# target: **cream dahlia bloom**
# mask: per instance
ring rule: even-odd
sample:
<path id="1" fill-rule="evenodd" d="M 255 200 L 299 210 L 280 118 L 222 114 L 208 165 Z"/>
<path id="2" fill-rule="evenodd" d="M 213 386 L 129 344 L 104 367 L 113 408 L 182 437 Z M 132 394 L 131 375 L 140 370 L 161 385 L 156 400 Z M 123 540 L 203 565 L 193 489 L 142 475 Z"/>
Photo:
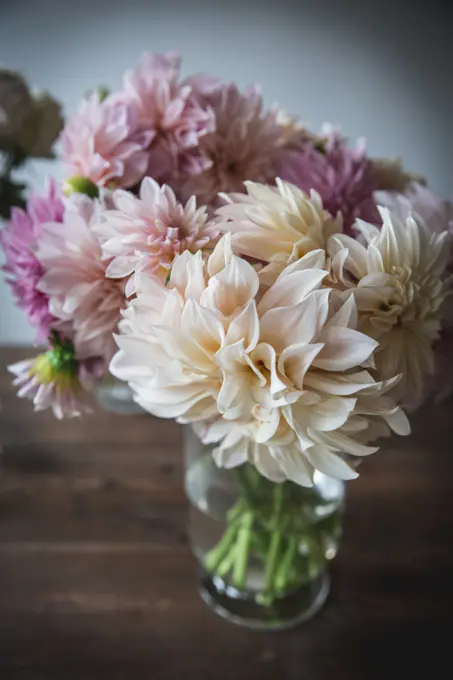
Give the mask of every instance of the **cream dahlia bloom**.
<path id="1" fill-rule="evenodd" d="M 394 394 L 404 399 L 421 397 L 425 377 L 434 371 L 433 343 L 438 338 L 444 312 L 444 302 L 451 289 L 451 278 L 446 271 L 450 260 L 449 233 L 431 233 L 422 219 L 414 214 L 403 222 L 384 208 L 379 208 L 383 223 L 381 230 L 375 226 L 358 220 L 356 226 L 366 245 L 343 234 L 336 235 L 330 239 L 328 249 L 332 259 L 332 279 L 347 289 L 343 297 L 353 292 L 359 315 L 359 327 L 363 332 L 380 342 L 374 358 L 379 379 L 386 379 L 396 374 L 403 374 Z"/>
<path id="2" fill-rule="evenodd" d="M 118 190 L 113 193 L 113 202 L 116 209 L 107 211 L 102 215 L 96 230 L 103 243 L 104 258 L 112 259 L 105 274 L 112 278 L 122 278 L 143 270 L 158 276 L 165 281 L 176 256 L 187 250 L 193 253 L 214 244 L 219 231 L 209 222 L 205 207 L 196 207 L 196 200 L 193 196 L 185 205 L 178 202 L 171 188 L 165 185 L 161 187 L 152 179 L 148 177 L 142 181 L 139 198 L 129 192 Z M 133 290 L 133 279 L 128 292 Z"/>
<path id="3" fill-rule="evenodd" d="M 320 288 L 326 276 L 324 250 L 315 250 L 286 268 L 267 292 L 261 295 L 258 274 L 248 262 L 232 253 L 230 234 L 225 234 L 206 263 L 200 251 L 194 255 L 187 250 L 174 262 L 167 287 L 156 277 L 141 275 L 138 280 L 137 295 L 125 312 L 117 342 L 120 348 L 111 363 L 111 373 L 130 384 L 140 405 L 154 415 L 194 424 L 206 443 L 218 442 L 214 455 L 219 466 L 234 467 L 250 460 L 264 476 L 276 481 L 288 479 L 305 486 L 311 486 L 314 468 L 345 480 L 358 476 L 348 458 L 362 457 L 378 450 L 367 444 L 390 427 L 401 434 L 408 433 L 408 423 L 403 413 L 384 393 L 396 383 L 398 376 L 385 383 L 376 382 L 363 365 L 370 360 L 378 344 L 355 329 L 357 314 L 352 295 L 338 310 L 330 305 L 330 289 Z"/>
<path id="4" fill-rule="evenodd" d="M 269 264 L 262 270 L 261 280 L 266 283 L 272 283 L 285 267 L 315 249 L 324 249 L 330 236 L 342 229 L 341 218 L 334 218 L 324 210 L 321 198 L 315 191 L 311 191 L 310 196 L 292 184 L 277 179 L 276 187 L 245 181 L 247 194 L 235 194 L 222 196 L 228 203 L 217 211 L 220 220 L 217 226 L 222 232 L 232 232 L 235 251 L 246 256 Z"/>
<path id="5" fill-rule="evenodd" d="M 114 352 L 113 334 L 120 319 L 120 313 L 125 304 L 125 282 L 105 278 L 105 273 L 108 262 L 102 259 L 101 246 L 93 228 L 103 210 L 103 204 L 81 196 L 68 201 L 62 223 L 47 223 L 43 225 L 43 234 L 38 247 L 37 256 L 45 272 L 38 285 L 38 289 L 48 295 L 50 311 L 57 320 L 52 326 L 63 331 L 74 343 L 77 359 L 85 359 L 89 357 L 102 357 L 108 362 Z"/>

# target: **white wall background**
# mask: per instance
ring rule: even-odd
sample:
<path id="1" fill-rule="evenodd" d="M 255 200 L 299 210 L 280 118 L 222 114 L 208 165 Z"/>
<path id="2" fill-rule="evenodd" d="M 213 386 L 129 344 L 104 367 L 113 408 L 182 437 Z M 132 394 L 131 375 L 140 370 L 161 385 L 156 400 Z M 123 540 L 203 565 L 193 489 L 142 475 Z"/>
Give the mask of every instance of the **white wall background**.
<path id="1" fill-rule="evenodd" d="M 268 105 L 276 101 L 316 128 L 323 122 L 341 123 L 344 133 L 353 137 L 365 135 L 373 155 L 402 155 L 408 168 L 428 176 L 433 189 L 448 197 L 453 193 L 453 136 L 451 126 L 453 103 L 451 72 L 453 52 L 448 11 L 442 4 L 392 1 L 284 0 L 178 0 L 72 0 L 0 0 L 0 66 L 21 71 L 32 85 L 49 90 L 63 102 L 66 112 L 73 112 L 84 92 L 100 84 L 117 87 L 124 70 L 133 66 L 143 50 L 165 51 L 178 48 L 184 58 L 184 73 L 208 71 L 241 84 L 260 82 Z M 0 284 L 0 344 L 31 344 L 34 336 L 21 311 L 14 307 L 8 286 Z M 62 176 L 57 164 L 41 162 L 30 167 L 26 176 L 40 188 L 47 172 Z"/>

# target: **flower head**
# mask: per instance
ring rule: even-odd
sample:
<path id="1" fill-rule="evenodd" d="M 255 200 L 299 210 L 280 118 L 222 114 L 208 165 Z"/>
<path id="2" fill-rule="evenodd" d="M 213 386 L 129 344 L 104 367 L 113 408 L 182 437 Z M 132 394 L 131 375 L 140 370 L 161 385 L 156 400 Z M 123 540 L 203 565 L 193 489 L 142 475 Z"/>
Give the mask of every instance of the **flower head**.
<path id="1" fill-rule="evenodd" d="M 377 194 L 377 199 L 379 203 L 387 208 L 400 219 L 405 221 L 411 213 L 415 213 L 421 217 L 431 233 L 439 234 L 446 231 L 453 235 L 453 204 L 438 197 L 425 186 L 419 182 L 410 182 L 404 192 L 392 191 L 382 191 Z M 450 294 L 442 307 L 444 314 L 441 332 L 433 347 L 434 355 L 434 373 L 430 379 L 426 380 L 425 387 L 423 394 L 418 395 L 411 400 L 411 406 L 417 406 L 429 396 L 434 395 L 436 399 L 441 399 L 449 395 L 453 389 L 453 300 Z M 453 272 L 453 260 L 451 257 L 448 267 L 449 271 Z"/>
<path id="2" fill-rule="evenodd" d="M 440 198 L 424 185 L 418 182 L 409 182 L 403 191 L 381 191 L 376 194 L 376 198 L 381 206 L 388 208 L 397 218 L 404 221 L 409 217 L 411 213 L 415 213 L 421 217 L 430 232 L 435 233 L 446 231 L 453 233 L 453 203 Z"/>
<path id="3" fill-rule="evenodd" d="M 444 303 L 451 288 L 451 279 L 448 275 L 447 268 L 450 258 L 449 236 L 448 232 L 430 233 L 422 218 L 414 214 L 403 222 L 384 208 L 380 208 L 383 224 L 381 229 L 361 221 L 356 224 L 367 245 L 342 234 L 331 237 L 328 248 L 332 258 L 332 277 L 348 290 L 346 294 L 353 292 L 359 313 L 360 329 L 380 342 L 375 357 L 377 372 L 381 379 L 385 379 L 400 372 L 403 377 L 395 393 L 405 399 L 420 398 L 426 377 L 434 370 L 433 344 L 438 339 L 444 312 Z"/>
<path id="4" fill-rule="evenodd" d="M 105 258 L 112 258 L 107 270 L 107 277 L 120 278 L 131 275 L 135 271 L 145 270 L 158 276 L 165 281 L 176 256 L 187 250 L 194 253 L 213 244 L 219 232 L 208 220 L 205 207 L 196 208 L 196 198 L 192 198 L 184 205 L 178 202 L 172 190 L 167 186 L 160 187 L 152 178 L 145 178 L 141 185 L 139 198 L 128 192 L 118 190 L 113 195 L 113 200 L 116 210 L 106 211 L 96 229 L 103 242 L 103 250 Z"/>
<path id="5" fill-rule="evenodd" d="M 39 289 L 50 299 L 50 308 L 55 318 L 54 327 L 64 331 L 73 341 L 77 358 L 104 357 L 108 362 L 114 350 L 113 334 L 120 318 L 120 312 L 125 304 L 124 282 L 105 278 L 105 272 L 108 262 L 103 260 L 101 246 L 92 226 L 98 222 L 103 209 L 103 204 L 80 195 L 68 201 L 62 224 L 48 223 L 43 226 L 43 236 L 40 242 L 37 254 L 45 272 L 39 283 Z"/>
<path id="6" fill-rule="evenodd" d="M 101 186 L 113 184 L 114 186 L 129 187 L 139 182 L 146 173 L 148 161 L 147 149 L 153 136 L 153 132 L 140 129 L 138 111 L 134 103 L 121 97 L 109 96 L 102 100 L 97 91 L 81 103 L 78 113 L 69 118 L 61 135 L 62 151 L 62 160 L 71 175 L 80 175 Z"/>
<path id="7" fill-rule="evenodd" d="M 36 255 L 37 246 L 42 234 L 44 223 L 50 221 L 56 223 L 61 223 L 63 218 L 64 206 L 55 184 L 50 182 L 46 194 L 41 197 L 35 194 L 30 197 L 26 211 L 15 207 L 12 211 L 10 220 L 0 234 L 0 240 L 6 256 L 6 263 L 4 267 L 7 281 L 11 287 L 19 307 L 25 311 L 29 321 L 36 330 L 38 342 L 48 337 L 52 320 L 52 315 L 49 309 L 49 303 L 48 296 L 38 288 L 38 284 L 43 274 L 42 265 Z"/>
<path id="8" fill-rule="evenodd" d="M 408 427 L 404 414 L 383 394 L 397 381 L 395 377 L 386 383 L 376 382 L 364 366 L 372 356 L 378 343 L 355 329 L 357 314 L 352 295 L 340 308 L 333 307 L 329 290 L 320 287 L 326 276 L 324 250 L 311 252 L 285 269 L 274 284 L 263 295 L 257 273 L 248 262 L 232 253 L 230 234 L 225 234 L 206 263 L 199 252 L 194 255 L 187 251 L 175 260 L 167 286 L 155 277 L 139 276 L 136 297 L 125 312 L 117 342 L 120 348 L 111 363 L 112 373 L 130 384 L 140 405 L 153 414 L 196 424 L 205 441 L 218 443 L 215 455 L 218 464 L 232 468 L 249 460 L 266 476 L 276 481 L 288 479 L 310 487 L 314 468 L 345 480 L 358 475 L 348 461 L 349 456 L 361 457 L 376 451 L 368 443 L 390 426 L 397 432 L 407 433 Z"/>
<path id="9" fill-rule="evenodd" d="M 208 80 L 201 78 L 180 82 L 181 59 L 177 53 L 157 54 L 145 53 L 137 69 L 126 73 L 124 79 L 124 97 L 136 106 L 141 127 L 152 134 L 152 141 L 149 151 L 147 173 L 161 183 L 169 183 L 181 174 L 196 174 L 202 171 L 206 165 L 206 159 L 197 151 L 201 137 L 214 129 L 214 118 L 211 108 L 199 98 L 199 90 L 204 94 Z"/>
<path id="10" fill-rule="evenodd" d="M 251 182 L 245 182 L 247 194 L 235 194 L 224 197 L 229 203 L 218 209 L 217 214 L 221 220 L 217 225 L 222 232 L 232 232 L 235 250 L 243 255 L 268 264 L 261 272 L 262 281 L 266 283 L 273 281 L 286 265 L 290 264 L 311 251 L 325 248 L 330 235 L 341 230 L 341 219 L 332 217 L 324 208 L 321 198 L 313 191 L 309 195 L 295 186 L 277 179 L 277 186 L 273 187 Z"/>
<path id="11" fill-rule="evenodd" d="M 335 216 L 338 212 L 342 214 L 345 230 L 349 230 L 354 221 L 358 217 L 374 223 L 379 217 L 373 195 L 377 185 L 372 163 L 366 156 L 364 145 L 360 144 L 354 149 L 349 149 L 344 139 L 336 133 L 328 131 L 320 143 L 309 141 L 301 145 L 298 149 L 285 154 L 279 172 L 279 176 L 308 192 L 313 189 L 320 195 L 326 210 Z"/>
<path id="12" fill-rule="evenodd" d="M 71 342 L 59 339 L 55 334 L 53 347 L 46 352 L 32 359 L 22 361 L 8 367 L 9 371 L 15 375 L 14 385 L 19 386 L 18 394 L 19 398 L 27 398 L 33 401 L 35 411 L 41 411 L 50 408 L 58 419 L 77 416 L 90 411 L 89 407 L 84 403 L 84 391 L 79 376 L 79 365 L 75 357 L 73 347 Z"/>
<path id="13" fill-rule="evenodd" d="M 236 85 L 231 84 L 217 89 L 209 98 L 215 117 L 215 130 L 200 139 L 200 151 L 209 160 L 206 169 L 197 175 L 187 177 L 186 181 L 182 181 L 181 192 L 184 197 L 195 195 L 201 202 L 209 205 L 217 202 L 218 192 L 242 192 L 245 180 L 267 183 L 273 183 L 277 174 L 277 166 L 282 156 L 284 144 L 289 134 L 285 126 L 279 124 L 277 111 L 263 112 L 262 98 L 258 88 L 251 87 L 241 94 Z"/>

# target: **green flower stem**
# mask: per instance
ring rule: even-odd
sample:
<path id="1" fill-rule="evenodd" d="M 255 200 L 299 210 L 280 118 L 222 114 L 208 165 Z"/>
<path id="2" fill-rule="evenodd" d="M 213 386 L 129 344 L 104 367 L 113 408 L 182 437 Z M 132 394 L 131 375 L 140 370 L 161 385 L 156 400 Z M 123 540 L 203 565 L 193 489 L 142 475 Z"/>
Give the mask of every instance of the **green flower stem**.
<path id="1" fill-rule="evenodd" d="M 215 574 L 219 565 L 222 561 L 233 548 L 237 539 L 239 523 L 233 521 L 228 527 L 220 541 L 205 557 L 205 566 L 208 571 Z"/>
<path id="2" fill-rule="evenodd" d="M 298 537 L 293 535 L 290 535 L 287 542 L 287 547 L 277 571 L 275 579 L 275 588 L 277 592 L 284 592 L 288 586 L 292 584 L 292 574 L 295 561 L 297 559 Z"/>
<path id="3" fill-rule="evenodd" d="M 262 589 L 255 596 L 255 601 L 263 606 L 270 607 L 290 590 L 314 579 L 324 567 L 326 559 L 324 553 L 325 536 L 334 535 L 339 519 L 333 518 L 312 523 L 310 509 L 319 502 L 314 493 L 288 482 L 277 484 L 265 479 L 249 464 L 236 469 L 238 500 L 226 514 L 226 530 L 216 546 L 205 557 L 204 563 L 207 571 L 227 581 L 240 590 L 245 590 L 251 561 L 264 575 Z"/>
<path id="4" fill-rule="evenodd" d="M 283 484 L 276 484 L 274 489 L 273 508 L 271 523 L 273 528 L 271 536 L 268 554 L 266 560 L 266 567 L 265 584 L 264 588 L 265 592 L 269 594 L 273 592 L 276 567 L 278 566 L 278 560 L 282 539 L 281 514 L 283 505 L 284 491 Z"/>
<path id="5" fill-rule="evenodd" d="M 227 511 L 227 520 L 229 524 L 237 520 L 247 508 L 247 504 L 243 498 L 241 498 Z"/>
<path id="6" fill-rule="evenodd" d="M 236 555 L 233 568 L 233 582 L 236 587 L 240 589 L 244 588 L 246 580 L 250 544 L 254 517 L 253 512 L 249 511 L 246 511 L 243 516 L 237 536 L 237 540 Z"/>
<path id="7" fill-rule="evenodd" d="M 232 546 L 227 554 L 223 559 L 218 566 L 216 570 L 216 575 L 221 578 L 225 578 L 229 573 L 233 567 L 235 562 L 236 556 L 236 546 Z"/>

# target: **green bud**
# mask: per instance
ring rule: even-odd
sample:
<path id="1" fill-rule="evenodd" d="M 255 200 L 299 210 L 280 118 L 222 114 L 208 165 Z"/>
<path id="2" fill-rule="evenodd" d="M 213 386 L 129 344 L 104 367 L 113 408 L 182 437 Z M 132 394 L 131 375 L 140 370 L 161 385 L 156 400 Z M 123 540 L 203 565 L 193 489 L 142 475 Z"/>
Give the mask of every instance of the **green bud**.
<path id="1" fill-rule="evenodd" d="M 110 89 L 108 87 L 104 86 L 100 86 L 97 88 L 97 92 L 99 97 L 99 101 L 102 102 L 107 98 L 110 93 Z"/>
<path id="2" fill-rule="evenodd" d="M 99 190 L 96 184 L 89 179 L 79 175 L 74 175 L 74 176 L 64 181 L 63 186 L 63 190 L 66 195 L 69 196 L 74 193 L 79 193 L 87 195 L 90 198 L 95 198 L 99 197 Z"/>

